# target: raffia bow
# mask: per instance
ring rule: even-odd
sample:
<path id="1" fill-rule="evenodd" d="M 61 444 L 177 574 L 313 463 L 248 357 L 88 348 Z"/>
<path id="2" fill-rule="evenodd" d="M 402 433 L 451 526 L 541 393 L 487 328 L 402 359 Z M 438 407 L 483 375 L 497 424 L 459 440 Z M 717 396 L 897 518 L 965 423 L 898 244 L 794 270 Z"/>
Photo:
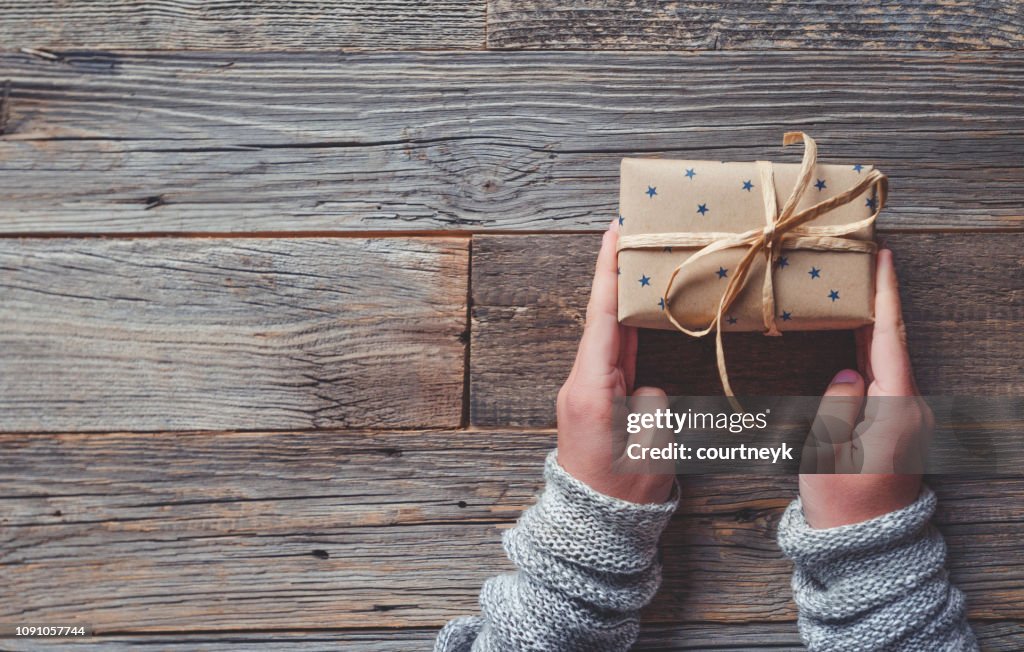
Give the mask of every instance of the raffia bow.
<path id="1" fill-rule="evenodd" d="M 717 365 L 725 395 L 734 397 L 727 373 L 722 340 L 721 319 L 746 286 L 751 267 L 757 256 L 764 255 L 766 262 L 762 293 L 762 313 L 766 335 L 782 335 L 777 326 L 773 278 L 775 263 L 783 249 L 875 253 L 878 247 L 874 242 L 846 237 L 873 224 L 885 203 L 888 188 L 886 176 L 874 168 L 856 185 L 837 195 L 800 211 L 795 211 L 811 181 L 816 161 L 817 148 L 814 140 L 803 132 L 786 132 L 782 144 L 787 145 L 803 140 L 805 148 L 797 183 L 779 212 L 777 205 L 773 166 L 769 161 L 758 161 L 765 211 L 766 227 L 739 233 L 722 232 L 641 234 L 620 236 L 617 250 L 674 247 L 702 247 L 673 270 L 666 285 L 663 296 L 669 321 L 680 331 L 694 337 L 701 337 L 714 330 L 716 334 Z M 687 266 L 704 257 L 722 250 L 736 247 L 748 247 L 747 251 L 738 265 L 721 298 L 715 315 L 708 326 L 699 330 L 691 330 L 681 325 L 668 309 L 670 292 L 677 277 Z M 853 200 L 876 183 L 878 187 L 877 205 L 873 214 L 865 219 L 847 224 L 827 226 L 804 226 L 807 222 Z"/>

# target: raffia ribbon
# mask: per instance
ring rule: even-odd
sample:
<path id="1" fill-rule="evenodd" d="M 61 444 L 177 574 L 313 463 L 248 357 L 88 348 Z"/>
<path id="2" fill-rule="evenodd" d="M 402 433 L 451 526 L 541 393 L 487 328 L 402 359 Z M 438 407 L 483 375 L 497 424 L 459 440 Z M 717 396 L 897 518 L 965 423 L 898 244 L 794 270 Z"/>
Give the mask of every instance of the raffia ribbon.
<path id="1" fill-rule="evenodd" d="M 773 278 L 775 263 L 783 249 L 875 253 L 878 247 L 874 242 L 847 237 L 873 224 L 885 203 L 888 188 L 886 176 L 874 168 L 858 183 L 840 194 L 800 211 L 795 210 L 810 184 L 815 168 L 817 149 L 815 141 L 803 132 L 786 132 L 782 144 L 787 145 L 803 140 L 805 148 L 796 185 L 779 212 L 777 204 L 772 163 L 767 161 L 758 161 L 765 211 L 766 227 L 739 233 L 724 232 L 688 232 L 630 235 L 619 237 L 618 250 L 672 247 L 701 248 L 673 270 L 666 285 L 663 296 L 669 321 L 680 331 L 694 337 L 701 337 L 714 330 L 716 334 L 717 365 L 725 395 L 734 397 L 727 373 L 722 340 L 721 319 L 746 286 L 751 267 L 756 257 L 762 254 L 766 260 L 762 294 L 762 312 L 766 335 L 778 336 Z M 681 325 L 668 309 L 670 292 L 677 276 L 688 266 L 701 258 L 722 250 L 737 247 L 748 248 L 727 285 L 711 322 L 704 329 L 692 330 Z M 806 222 L 854 200 L 875 183 L 878 187 L 878 201 L 874 213 L 868 218 L 847 224 L 827 226 L 805 226 Z"/>

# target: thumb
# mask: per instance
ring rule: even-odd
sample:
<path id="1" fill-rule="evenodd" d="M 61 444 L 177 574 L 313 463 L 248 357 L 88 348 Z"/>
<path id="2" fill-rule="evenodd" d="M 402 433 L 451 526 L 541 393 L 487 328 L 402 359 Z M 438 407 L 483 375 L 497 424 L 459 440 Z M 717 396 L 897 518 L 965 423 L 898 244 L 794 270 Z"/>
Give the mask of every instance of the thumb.
<path id="1" fill-rule="evenodd" d="M 853 433 L 857 423 L 864 400 L 865 386 L 864 380 L 858 372 L 850 369 L 845 369 L 836 375 L 826 390 L 820 404 L 805 445 L 804 454 L 801 463 L 801 471 L 822 473 L 841 472 L 852 472 L 850 451 Z M 809 464 L 813 463 L 813 471 Z M 811 459 L 805 459 L 809 454 Z"/>
<path id="2" fill-rule="evenodd" d="M 669 409 L 669 404 L 666 393 L 661 388 L 647 386 L 643 386 L 635 389 L 630 399 L 630 409 L 634 412 L 653 412 L 659 409 Z"/>
<path id="3" fill-rule="evenodd" d="M 644 386 L 635 389 L 629 401 L 630 412 L 653 414 L 658 410 L 667 410 L 670 406 L 666 393 L 661 389 L 656 387 Z M 639 444 L 645 448 L 661 448 L 673 442 L 673 436 L 672 431 L 664 428 L 643 428 L 640 432 L 628 438 L 628 444 Z M 650 474 L 674 474 L 675 463 L 670 460 L 646 460 L 633 471 Z"/>
<path id="4" fill-rule="evenodd" d="M 653 413 L 658 410 L 667 410 L 670 406 L 666 393 L 661 388 L 646 386 L 635 389 L 630 400 L 630 408 L 631 412 Z M 666 437 L 666 432 L 662 429 L 645 429 L 635 437 L 633 441 L 638 441 L 647 445 L 668 444 L 671 440 L 671 436 Z"/>
<path id="5" fill-rule="evenodd" d="M 664 399 L 666 398 L 666 393 L 660 388 L 648 386 L 643 386 L 635 389 L 633 393 L 633 397 L 648 397 Z M 665 403 L 667 407 L 667 402 L 665 402 Z"/>

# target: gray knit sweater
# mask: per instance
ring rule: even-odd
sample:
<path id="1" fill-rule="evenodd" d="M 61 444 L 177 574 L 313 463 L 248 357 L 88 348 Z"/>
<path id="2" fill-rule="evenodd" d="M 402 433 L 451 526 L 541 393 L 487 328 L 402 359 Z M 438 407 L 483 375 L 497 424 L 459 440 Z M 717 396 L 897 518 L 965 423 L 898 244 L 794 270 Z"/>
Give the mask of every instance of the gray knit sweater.
<path id="1" fill-rule="evenodd" d="M 599 494 L 562 470 L 553 451 L 545 465 L 546 488 L 538 500 L 502 538 L 507 555 L 520 571 L 487 579 L 480 594 L 481 615 L 458 618 L 448 623 L 437 636 L 434 652 L 600 652 L 628 650 L 639 635 L 638 610 L 651 600 L 661 580 L 656 545 L 677 504 L 678 488 L 664 505 L 639 505 Z M 779 525 L 779 544 L 795 564 L 793 591 L 799 610 L 800 633 L 809 650 L 856 652 L 977 651 L 977 644 L 965 618 L 963 596 L 948 580 L 944 567 L 946 545 L 929 521 L 935 506 L 935 495 L 925 488 L 917 501 L 906 508 L 863 523 L 825 530 L 812 530 L 804 520 L 799 500 L 789 505 Z"/>

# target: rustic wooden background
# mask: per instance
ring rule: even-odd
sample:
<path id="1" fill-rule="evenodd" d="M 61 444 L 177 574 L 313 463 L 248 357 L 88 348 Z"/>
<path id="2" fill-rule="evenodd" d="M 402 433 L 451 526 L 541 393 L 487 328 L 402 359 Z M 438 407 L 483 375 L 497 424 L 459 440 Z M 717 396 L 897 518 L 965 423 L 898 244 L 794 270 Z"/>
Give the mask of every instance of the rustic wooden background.
<path id="1" fill-rule="evenodd" d="M 446 619 L 473 611 L 483 578 L 508 569 L 498 538 L 538 490 L 542 457 L 553 444 L 553 396 L 571 363 L 600 232 L 615 213 L 621 156 L 798 160 L 779 148 L 782 131 L 803 128 L 819 139 L 825 161 L 872 162 L 892 176 L 892 203 L 881 219 L 881 237 L 897 252 L 915 366 L 925 393 L 1022 394 L 1024 308 L 1024 3 L 1014 0 L 831 3 L 489 0 L 238 2 L 0 0 L 0 623 L 90 623 L 100 636 L 87 642 L 0 641 L 1 650 L 118 650 L 144 644 L 166 650 L 425 650 Z M 772 540 L 777 519 L 796 489 L 793 479 L 688 477 L 683 504 L 664 541 L 667 580 L 645 616 L 642 650 L 799 650 L 785 563 Z M 950 545 L 952 574 L 969 596 L 970 614 L 987 650 L 1024 650 L 1024 477 L 931 478 L 942 499 L 939 521 Z M 768 340 L 758 335 L 728 336 L 735 382 L 744 392 L 815 394 L 853 354 L 850 333 L 809 333 Z M 716 393 L 711 347 L 672 333 L 642 334 L 641 379 L 686 393 Z M 790 361 L 782 374 L 757 362 L 778 356 Z"/>

